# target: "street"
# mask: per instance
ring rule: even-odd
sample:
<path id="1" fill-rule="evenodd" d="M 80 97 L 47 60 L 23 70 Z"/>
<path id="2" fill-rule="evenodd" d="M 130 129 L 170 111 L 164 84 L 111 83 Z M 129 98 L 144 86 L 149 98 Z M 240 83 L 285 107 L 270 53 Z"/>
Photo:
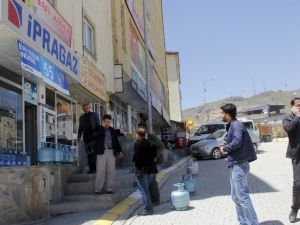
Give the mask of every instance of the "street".
<path id="1" fill-rule="evenodd" d="M 191 196 L 190 210 L 184 211 L 175 211 L 171 209 L 170 200 L 170 194 L 173 189 L 172 184 L 179 182 L 182 176 L 185 172 L 185 165 L 175 170 L 162 186 L 161 191 L 161 196 L 162 204 L 155 208 L 155 212 L 153 216 L 148 216 L 140 217 L 135 215 L 144 207 L 139 203 L 141 207 L 133 206 L 134 210 L 129 213 L 129 217 L 119 219 L 112 224 L 117 225 L 147 225 L 160 224 L 164 225 L 169 224 L 222 225 L 231 225 L 238 224 L 236 217 L 235 208 L 230 196 L 229 172 L 227 168 L 225 159 L 219 160 L 202 160 L 198 161 L 199 167 L 199 175 L 195 178 L 198 184 L 197 193 Z M 275 142 L 273 143 L 263 143 L 259 149 L 258 159 L 251 164 L 249 179 L 249 186 L 253 203 L 259 219 L 260 223 L 264 225 L 274 225 L 289 224 L 288 219 L 288 214 L 290 210 L 292 181 L 292 170 L 290 160 L 285 158 L 286 142 Z M 67 215 L 55 218 L 44 224 L 70 224 L 74 225 L 87 224 L 110 224 L 112 223 L 102 222 L 101 216 L 104 212 L 99 212 L 98 221 L 96 212 L 94 212 L 89 219 L 88 214 L 80 214 Z M 82 215 L 86 218 L 82 220 Z"/>
<path id="2" fill-rule="evenodd" d="M 168 224 L 190 224 L 221 225 L 219 224 L 229 225 L 238 224 L 236 217 L 234 205 L 231 200 L 230 193 L 229 174 L 227 169 L 225 160 L 203 160 L 199 161 L 199 174 L 197 178 L 198 186 L 198 191 L 196 195 L 191 197 L 190 211 L 174 211 L 170 209 L 170 204 L 166 203 L 156 208 L 154 216 L 140 217 L 134 216 L 123 223 L 129 225 Z M 290 210 L 291 199 L 292 173 L 290 160 L 285 158 L 286 143 L 265 143 L 260 146 L 260 152 L 258 155 L 258 160 L 252 163 L 249 178 L 249 184 L 252 200 L 258 216 L 260 223 L 266 225 L 272 225 L 289 224 L 288 219 L 288 214 Z M 162 190 L 163 201 L 168 201 L 170 194 L 172 183 L 177 183 L 184 172 L 182 168 L 181 171 L 176 173 Z"/>

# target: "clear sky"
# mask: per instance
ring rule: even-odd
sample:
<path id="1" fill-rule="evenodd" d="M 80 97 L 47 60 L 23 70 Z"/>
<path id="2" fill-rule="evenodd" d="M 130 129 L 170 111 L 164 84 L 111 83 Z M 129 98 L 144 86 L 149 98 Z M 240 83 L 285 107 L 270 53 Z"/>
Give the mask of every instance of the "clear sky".
<path id="1" fill-rule="evenodd" d="M 216 79 L 206 83 L 206 103 L 231 96 L 251 96 L 255 93 L 271 90 L 287 90 L 300 88 L 300 0 L 178 0 L 163 0 L 166 43 L 166 49 L 170 51 L 178 51 L 180 55 L 181 77 L 182 82 L 181 87 L 183 99 L 182 105 L 184 109 L 203 104 L 204 81 L 214 77 Z"/>

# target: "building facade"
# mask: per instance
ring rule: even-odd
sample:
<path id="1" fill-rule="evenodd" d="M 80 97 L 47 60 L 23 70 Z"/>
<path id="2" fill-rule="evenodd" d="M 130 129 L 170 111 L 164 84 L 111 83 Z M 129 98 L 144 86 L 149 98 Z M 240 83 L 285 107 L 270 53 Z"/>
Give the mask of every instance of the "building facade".
<path id="1" fill-rule="evenodd" d="M 81 103 L 85 102 L 92 103 L 94 110 L 103 115 L 107 107 L 107 93 L 114 93 L 114 70 L 111 17 L 111 6 L 110 1 L 100 1 L 92 0 L 88 1 L 70 0 L 61 1 L 33 0 L 1 0 L 0 50 L 0 127 L 8 129 L 1 129 L 0 136 L 0 149 L 25 152 L 30 156 L 31 164 L 37 164 L 37 150 L 46 142 L 54 146 L 58 144 L 75 145 L 77 133 L 79 117 L 81 113 Z"/>
<path id="2" fill-rule="evenodd" d="M 114 51 L 115 77 L 115 82 L 116 92 L 113 97 L 124 104 L 122 108 L 126 112 L 127 124 L 127 131 L 131 133 L 135 130 L 138 123 L 146 119 L 147 111 L 146 74 L 148 72 L 151 79 L 151 90 L 152 108 L 153 126 L 155 133 L 160 134 L 162 126 L 168 126 L 170 120 L 169 115 L 168 86 L 166 69 L 165 50 L 165 43 L 163 23 L 162 0 L 145 1 L 127 0 L 117 0 L 111 2 L 112 6 L 113 47 Z M 148 31 L 148 43 L 145 45 L 145 23 Z M 149 63 L 148 68 L 146 68 L 145 58 L 148 53 Z M 146 5 L 146 12 L 144 15 L 144 2 Z M 145 46 L 149 46 L 147 51 Z"/>

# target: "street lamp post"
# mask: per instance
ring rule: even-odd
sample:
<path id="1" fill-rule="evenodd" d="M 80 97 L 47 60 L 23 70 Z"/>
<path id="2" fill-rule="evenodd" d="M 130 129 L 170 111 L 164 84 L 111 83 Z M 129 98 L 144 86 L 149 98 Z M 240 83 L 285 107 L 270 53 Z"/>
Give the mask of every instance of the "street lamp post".
<path id="1" fill-rule="evenodd" d="M 216 77 L 214 76 L 207 80 L 204 80 L 203 87 L 204 87 L 203 92 L 204 90 L 203 96 L 204 100 L 203 109 L 203 114 L 204 122 L 208 121 L 207 120 L 206 115 L 206 83 L 210 81 L 215 80 Z"/>
<path id="2" fill-rule="evenodd" d="M 147 8 L 147 4 L 146 0 L 143 0 L 143 5 L 144 23 L 144 35 L 145 53 L 145 57 L 146 75 L 146 83 L 147 101 L 147 108 L 148 126 L 148 132 L 151 133 L 152 133 L 153 129 L 152 116 L 152 109 L 151 96 L 150 77 L 148 69 L 149 69 L 149 57 L 148 53 L 149 45 L 147 25 L 147 13 L 148 9 Z"/>

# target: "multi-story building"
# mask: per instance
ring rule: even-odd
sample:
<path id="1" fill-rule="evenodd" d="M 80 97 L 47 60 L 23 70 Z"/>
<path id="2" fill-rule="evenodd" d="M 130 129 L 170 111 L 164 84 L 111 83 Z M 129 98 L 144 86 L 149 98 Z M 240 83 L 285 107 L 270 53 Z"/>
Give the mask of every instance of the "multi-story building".
<path id="1" fill-rule="evenodd" d="M 161 127 L 169 125 L 170 118 L 169 117 L 168 85 L 166 69 L 164 28 L 163 25 L 162 0 L 156 0 L 147 1 L 137 0 L 116 0 L 111 2 L 112 6 L 112 17 L 114 57 L 115 71 L 115 80 L 116 94 L 112 95 L 110 99 L 111 108 L 116 108 L 114 115 L 119 115 L 115 112 L 120 112 L 120 117 L 125 119 L 128 132 L 133 132 L 140 121 L 145 119 L 147 112 L 146 72 L 147 68 L 151 79 L 151 90 L 152 108 L 153 126 L 154 130 L 157 134 L 161 132 Z M 148 33 L 148 42 L 145 46 L 145 23 Z M 147 53 L 149 56 L 149 66 L 146 68 L 145 58 Z M 144 2 L 146 5 L 146 12 L 144 15 Z"/>
<path id="2" fill-rule="evenodd" d="M 13 149 L 27 152 L 31 156 L 32 164 L 36 163 L 37 150 L 42 142 L 64 143 L 73 144 L 77 133 L 78 119 L 81 113 L 80 103 L 86 102 L 94 103 L 94 109 L 102 116 L 106 109 L 107 93 L 114 93 L 114 69 L 112 31 L 111 2 L 94 0 L 84 1 L 66 0 L 62 1 L 54 0 L 50 1 L 44 0 L 0 0 L 0 6 L 1 10 L 0 41 L 0 127 L 5 127 L 9 121 L 10 132 L 1 134 L 0 149 Z M 60 126 L 61 120 L 59 116 L 63 113 L 68 119 L 68 125 Z M 64 133 L 68 135 L 60 135 Z"/>

